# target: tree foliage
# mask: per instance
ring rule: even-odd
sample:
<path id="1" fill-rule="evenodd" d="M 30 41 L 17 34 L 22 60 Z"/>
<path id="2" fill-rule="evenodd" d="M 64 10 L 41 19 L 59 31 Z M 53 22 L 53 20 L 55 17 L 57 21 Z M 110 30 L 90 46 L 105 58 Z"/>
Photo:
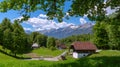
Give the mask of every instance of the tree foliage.
<path id="1" fill-rule="evenodd" d="M 31 46 L 28 42 L 26 34 L 23 28 L 18 22 L 19 21 L 14 21 L 13 25 L 10 20 L 6 18 L 5 18 L 0 25 L 0 41 L 1 39 L 0 43 L 2 43 L 0 45 L 5 49 L 9 49 L 12 53 L 16 55 L 17 54 L 21 54 L 30 50 Z"/>
<path id="2" fill-rule="evenodd" d="M 3 32 L 3 41 L 2 39 L 3 43 L 3 47 L 8 49 L 12 49 L 13 39 L 12 34 L 13 36 L 13 34 L 9 28 L 7 29 Z"/>
<path id="3" fill-rule="evenodd" d="M 77 41 L 90 41 L 91 37 L 91 34 L 83 34 L 79 35 L 73 35 L 66 38 L 64 38 L 60 40 L 62 43 L 67 43 L 65 44 L 70 43 Z"/>
<path id="4" fill-rule="evenodd" d="M 120 45 L 120 34 L 119 36 L 120 30 L 120 25 L 118 24 L 119 22 L 114 21 L 114 22 L 113 24 L 113 19 L 109 19 L 111 20 L 108 22 L 107 21 L 105 22 L 106 21 L 98 22 L 95 24 L 93 32 L 94 32 L 93 36 L 92 40 L 93 38 L 93 43 L 97 45 L 99 47 L 97 48 L 106 49 L 120 49 L 119 47 Z"/>
<path id="5" fill-rule="evenodd" d="M 92 40 L 93 38 L 93 42 L 96 46 L 97 45 L 98 48 L 104 49 L 109 48 L 108 43 L 109 42 L 108 33 L 106 27 L 106 23 L 104 22 L 99 23 L 101 22 L 97 22 L 94 27 L 93 32 L 93 36 Z"/>
<path id="6" fill-rule="evenodd" d="M 95 20 L 101 20 L 105 18 L 107 12 L 106 9 L 106 8 L 110 7 L 109 8 L 116 10 L 116 11 L 118 14 L 116 15 L 120 16 L 120 0 L 18 0 L 20 1 L 16 0 L 4 0 L 0 2 L 0 11 L 2 12 L 6 12 L 12 9 L 15 10 L 21 11 L 19 12 L 24 16 L 22 17 L 26 17 L 22 20 L 27 20 L 28 17 L 30 17 L 30 14 L 28 13 L 33 12 L 39 10 L 41 10 L 45 12 L 46 12 L 47 16 L 49 16 L 49 19 L 58 18 L 59 21 L 62 21 L 62 19 L 65 15 L 66 17 L 66 13 L 69 13 L 70 16 L 84 16 L 86 14 L 90 19 Z M 69 10 L 68 11 L 64 11 L 65 7 L 66 8 L 65 4 L 67 4 L 64 2 L 68 2 L 70 1 L 71 3 L 71 7 L 68 7 Z"/>
<path id="7" fill-rule="evenodd" d="M 108 26 L 108 30 L 109 34 L 108 32 L 109 40 L 110 40 L 109 43 L 111 49 L 120 49 L 120 46 L 119 48 L 120 44 L 120 34 L 119 36 L 120 30 L 119 32 L 120 27 L 119 29 L 120 25 L 110 25 Z"/>
<path id="8" fill-rule="evenodd" d="M 47 36 L 40 34 L 36 37 L 37 39 L 37 43 L 41 46 L 42 46 L 46 47 L 47 37 Z"/>
<path id="9" fill-rule="evenodd" d="M 38 43 L 40 45 L 38 46 L 42 46 L 46 47 L 47 38 L 48 37 L 44 35 L 39 33 L 40 32 L 32 32 L 30 35 L 30 41 L 32 41 L 32 45 L 34 43 Z"/>
<path id="10" fill-rule="evenodd" d="M 52 37 L 48 37 L 47 40 L 47 48 L 51 48 L 56 46 L 55 38 Z"/>
<path id="11" fill-rule="evenodd" d="M 41 33 L 37 32 L 32 32 L 30 35 L 30 41 L 31 39 L 32 43 L 36 43 L 37 41 L 37 36 Z"/>
<path id="12" fill-rule="evenodd" d="M 21 25 L 16 21 L 15 21 L 13 25 L 14 30 L 13 31 L 13 40 L 14 40 L 13 44 L 13 48 L 12 52 L 16 54 L 16 53 L 20 53 L 20 54 L 25 52 L 27 49 L 26 45 L 29 45 L 25 42 L 27 42 L 26 39 L 27 41 L 26 35 Z M 26 49 L 26 50 L 25 51 L 25 49 Z"/>
<path id="13" fill-rule="evenodd" d="M 10 38 L 10 34 L 12 34 L 11 32 L 12 32 L 13 29 L 10 20 L 6 18 L 2 21 L 2 23 L 0 24 L 0 43 L 1 43 L 1 45 L 5 45 L 4 43 L 5 43 L 5 40 L 7 39 L 8 40 L 7 38 Z M 12 41 L 12 38 L 11 38 L 11 41 Z M 6 44 L 7 46 L 8 44 Z M 6 38 L 6 39 L 3 38 Z M 6 33 L 4 34 L 4 33 Z M 9 32 L 9 33 L 8 32 Z M 5 37 L 4 37 L 5 36 Z M 7 43 L 7 42 L 6 42 Z M 11 44 L 11 43 L 10 44 Z"/>

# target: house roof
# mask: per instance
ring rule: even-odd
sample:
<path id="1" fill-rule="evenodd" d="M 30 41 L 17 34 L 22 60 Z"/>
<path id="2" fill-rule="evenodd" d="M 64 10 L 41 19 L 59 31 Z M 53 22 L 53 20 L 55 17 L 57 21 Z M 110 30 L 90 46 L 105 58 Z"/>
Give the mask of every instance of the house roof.
<path id="1" fill-rule="evenodd" d="M 66 49 L 67 48 L 65 44 L 60 44 L 56 46 L 64 49 Z"/>
<path id="2" fill-rule="evenodd" d="M 72 43 L 72 45 L 75 50 L 97 50 L 97 48 L 93 43 L 89 42 L 76 42 Z"/>
<path id="3" fill-rule="evenodd" d="M 35 43 L 31 46 L 34 47 L 38 47 L 40 46 L 36 43 Z"/>

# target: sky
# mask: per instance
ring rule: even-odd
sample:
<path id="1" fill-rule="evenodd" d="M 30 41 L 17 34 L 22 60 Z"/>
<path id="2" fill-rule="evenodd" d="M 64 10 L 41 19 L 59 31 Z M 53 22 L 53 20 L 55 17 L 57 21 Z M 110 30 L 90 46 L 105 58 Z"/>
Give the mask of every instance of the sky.
<path id="1" fill-rule="evenodd" d="M 36 11 L 32 13 L 31 12 L 31 17 L 28 19 L 29 20 L 20 24 L 23 26 L 24 30 L 37 31 L 45 30 L 54 29 L 62 28 L 70 26 L 74 26 L 75 27 L 82 24 L 93 22 L 94 21 L 90 21 L 86 16 L 80 17 L 70 17 L 69 20 L 65 19 L 64 18 L 62 23 L 59 23 L 55 20 L 48 20 L 46 15 L 45 12 L 41 11 L 42 10 L 38 10 Z M 1 23 L 4 18 L 9 18 L 11 21 L 12 22 L 16 19 L 20 19 L 23 17 L 21 16 L 19 11 L 9 10 L 11 11 L 9 11 L 5 13 L 0 13 L 0 21 Z M 64 11 L 66 12 L 68 9 L 69 7 L 70 9 L 71 2 L 65 2 L 65 7 Z M 109 8 L 111 7 L 107 8 L 108 12 L 108 14 L 112 13 L 114 11 Z"/>

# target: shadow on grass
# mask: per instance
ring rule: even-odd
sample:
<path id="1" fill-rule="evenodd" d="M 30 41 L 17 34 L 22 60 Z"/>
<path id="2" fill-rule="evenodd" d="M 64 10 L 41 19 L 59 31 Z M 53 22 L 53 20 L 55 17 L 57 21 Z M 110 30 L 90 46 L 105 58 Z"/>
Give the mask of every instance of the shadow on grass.
<path id="1" fill-rule="evenodd" d="M 2 50 L 0 50 L 0 52 L 4 54 L 12 57 L 18 59 L 32 59 L 29 57 L 21 57 L 13 55 L 10 54 Z"/>
<path id="2" fill-rule="evenodd" d="M 68 63 L 70 62 L 64 63 L 61 64 L 60 62 L 58 65 L 53 65 L 53 67 L 120 67 L 120 56 L 112 56 L 110 57 L 104 56 L 100 57 L 89 58 L 85 57 L 87 58 L 82 58 L 75 61 Z"/>

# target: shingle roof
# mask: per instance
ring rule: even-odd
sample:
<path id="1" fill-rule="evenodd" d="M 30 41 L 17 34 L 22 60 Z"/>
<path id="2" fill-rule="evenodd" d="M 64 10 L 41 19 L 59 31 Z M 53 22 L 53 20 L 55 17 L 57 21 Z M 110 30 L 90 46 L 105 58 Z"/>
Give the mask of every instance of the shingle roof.
<path id="1" fill-rule="evenodd" d="M 93 44 L 90 42 L 75 42 L 71 44 L 73 45 L 71 46 L 73 46 L 75 50 L 97 50 L 97 47 Z"/>

